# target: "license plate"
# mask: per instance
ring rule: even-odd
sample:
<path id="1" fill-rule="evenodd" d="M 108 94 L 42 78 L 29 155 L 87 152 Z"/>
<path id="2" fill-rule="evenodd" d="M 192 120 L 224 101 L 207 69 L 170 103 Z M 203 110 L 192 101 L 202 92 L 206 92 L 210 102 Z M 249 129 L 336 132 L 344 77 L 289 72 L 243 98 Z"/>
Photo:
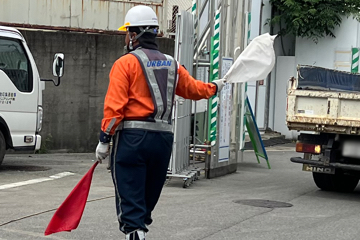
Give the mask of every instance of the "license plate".
<path id="1" fill-rule="evenodd" d="M 303 164 L 303 171 L 313 172 L 329 174 L 335 174 L 335 168 L 330 167 L 316 166 L 308 164 Z"/>
<path id="2" fill-rule="evenodd" d="M 342 151 L 342 155 L 345 157 L 360 158 L 360 142 L 358 141 L 345 141 L 343 147 Z"/>

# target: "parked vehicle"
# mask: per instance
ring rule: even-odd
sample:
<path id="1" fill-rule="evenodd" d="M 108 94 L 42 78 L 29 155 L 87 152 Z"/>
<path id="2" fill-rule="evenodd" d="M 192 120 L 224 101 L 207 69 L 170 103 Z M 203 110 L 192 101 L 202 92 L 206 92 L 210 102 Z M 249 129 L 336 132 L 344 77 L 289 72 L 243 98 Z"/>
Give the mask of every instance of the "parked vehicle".
<path id="1" fill-rule="evenodd" d="M 14 28 L 0 26 L 0 164 L 2 163 L 6 150 L 10 148 L 17 150 L 40 150 L 41 140 L 39 133 L 42 127 L 43 110 L 42 105 L 42 92 L 45 88 L 45 81 L 54 81 L 47 79 L 40 79 L 36 64 L 22 34 Z M 60 78 L 63 74 L 64 64 L 64 54 L 55 54 L 53 65 L 53 75 L 58 77 L 57 83 L 53 82 L 57 87 L 60 83 Z"/>
<path id="2" fill-rule="evenodd" d="M 314 181 L 320 189 L 330 191 L 350 192 L 354 190 L 359 182 L 360 174 L 360 75 L 351 73 L 309 66 L 300 66 L 298 69 L 298 77 L 290 79 L 288 90 L 287 105 L 287 125 L 290 130 L 307 131 L 307 133 L 302 132 L 299 136 L 296 145 L 296 151 L 304 153 L 304 157 L 292 157 L 291 161 L 295 163 L 299 163 L 303 164 L 303 170 L 312 172 Z"/>

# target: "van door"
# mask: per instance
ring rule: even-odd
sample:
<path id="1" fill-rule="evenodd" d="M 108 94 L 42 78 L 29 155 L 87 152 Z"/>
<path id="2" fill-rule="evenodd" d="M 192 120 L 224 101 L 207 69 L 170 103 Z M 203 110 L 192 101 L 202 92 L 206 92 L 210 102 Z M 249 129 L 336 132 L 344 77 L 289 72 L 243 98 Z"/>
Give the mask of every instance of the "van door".
<path id="1" fill-rule="evenodd" d="M 27 149 L 34 149 L 35 143 L 35 136 L 37 121 L 38 97 L 38 79 L 36 79 L 37 70 L 32 68 L 32 64 L 24 46 L 25 44 L 22 40 L 14 38 L 0 37 L 0 116 L 6 123 L 10 131 L 12 139 L 13 147 L 24 150 Z M 30 140 L 32 136 L 33 141 Z"/>

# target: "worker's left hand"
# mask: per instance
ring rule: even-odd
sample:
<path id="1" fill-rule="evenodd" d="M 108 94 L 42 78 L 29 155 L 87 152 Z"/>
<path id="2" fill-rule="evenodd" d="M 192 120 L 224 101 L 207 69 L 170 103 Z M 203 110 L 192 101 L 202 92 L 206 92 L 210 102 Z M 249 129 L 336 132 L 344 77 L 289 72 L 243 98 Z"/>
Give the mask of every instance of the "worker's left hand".
<path id="1" fill-rule="evenodd" d="M 109 143 L 103 143 L 99 141 L 99 142 L 96 149 L 96 159 L 100 162 L 98 163 L 102 163 L 102 159 L 103 161 L 109 154 Z"/>
<path id="2" fill-rule="evenodd" d="M 217 85 L 218 93 L 221 92 L 221 91 L 225 85 L 226 84 L 226 80 L 224 79 L 218 79 L 220 80 L 215 80 L 210 83 L 213 83 Z"/>

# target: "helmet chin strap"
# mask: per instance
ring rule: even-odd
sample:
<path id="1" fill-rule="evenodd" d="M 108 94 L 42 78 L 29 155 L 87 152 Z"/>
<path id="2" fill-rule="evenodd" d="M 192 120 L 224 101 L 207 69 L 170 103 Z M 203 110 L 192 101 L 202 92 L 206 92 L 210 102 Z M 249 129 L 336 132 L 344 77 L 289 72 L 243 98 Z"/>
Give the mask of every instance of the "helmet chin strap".
<path id="1" fill-rule="evenodd" d="M 131 38 L 129 44 L 129 49 L 132 50 L 133 50 L 133 42 Z"/>
<path id="2" fill-rule="evenodd" d="M 158 30 L 156 28 L 152 29 L 150 29 L 150 26 L 145 27 L 147 28 L 139 27 L 139 28 L 141 32 L 134 37 L 136 38 L 132 38 L 130 37 L 129 45 L 128 47 L 130 51 L 133 50 L 133 41 L 134 41 L 140 38 L 143 34 L 147 32 L 155 34 L 159 33 L 158 32 Z"/>
<path id="3" fill-rule="evenodd" d="M 129 36 L 130 41 L 129 42 L 128 48 L 131 52 L 133 49 L 133 40 L 137 40 L 137 37 L 133 38 L 134 37 Z M 130 33 L 129 34 L 130 36 Z"/>

